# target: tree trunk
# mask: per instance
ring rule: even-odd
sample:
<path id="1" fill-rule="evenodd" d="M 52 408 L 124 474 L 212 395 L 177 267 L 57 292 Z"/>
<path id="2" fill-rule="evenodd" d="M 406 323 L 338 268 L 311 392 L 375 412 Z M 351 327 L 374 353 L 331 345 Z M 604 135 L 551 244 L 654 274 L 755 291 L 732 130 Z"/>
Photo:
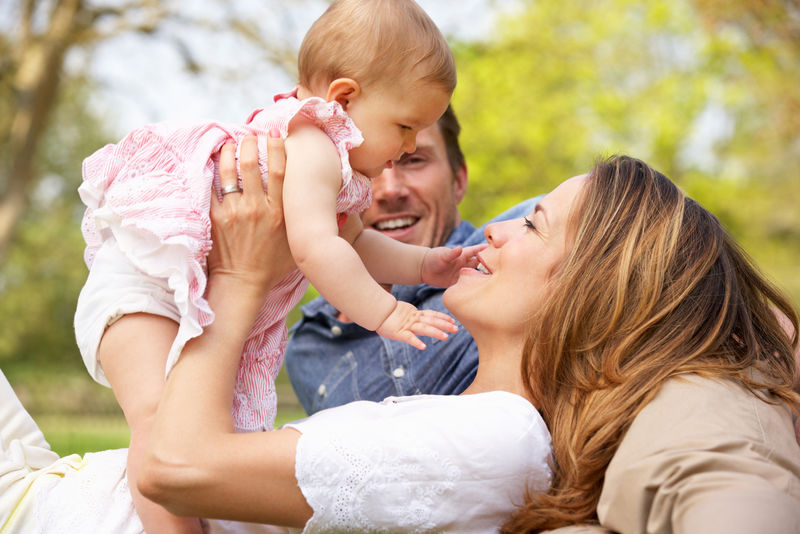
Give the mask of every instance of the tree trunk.
<path id="1" fill-rule="evenodd" d="M 50 17 L 48 27 L 42 34 L 24 39 L 16 67 L 14 83 L 15 102 L 8 145 L 10 157 L 8 166 L 6 187 L 0 198 L 0 263 L 4 259 L 8 244 L 13 234 L 16 224 L 23 212 L 31 192 L 37 183 L 33 163 L 41 137 L 54 106 L 63 67 L 64 56 L 75 34 L 83 0 L 61 0 L 56 2 Z"/>

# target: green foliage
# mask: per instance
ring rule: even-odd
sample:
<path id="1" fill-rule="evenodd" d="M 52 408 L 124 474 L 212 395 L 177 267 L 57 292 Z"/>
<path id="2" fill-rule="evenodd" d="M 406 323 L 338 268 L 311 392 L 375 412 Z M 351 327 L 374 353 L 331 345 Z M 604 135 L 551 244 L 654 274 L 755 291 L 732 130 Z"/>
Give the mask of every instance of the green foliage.
<path id="1" fill-rule="evenodd" d="M 463 126 L 462 141 L 470 172 L 470 187 L 461 211 L 468 219 L 482 221 L 525 197 L 548 191 L 567 177 L 589 170 L 597 156 L 623 152 L 644 159 L 662 171 L 714 212 L 774 279 L 800 303 L 800 281 L 794 272 L 800 264 L 800 174 L 799 113 L 787 113 L 793 102 L 800 102 L 800 48 L 796 39 L 781 40 L 773 34 L 766 43 L 748 38 L 735 19 L 726 21 L 725 31 L 716 32 L 691 0 L 579 0 L 563 3 L 530 0 L 498 23 L 494 41 L 458 44 L 455 48 L 460 78 L 453 102 Z"/>
<path id="2" fill-rule="evenodd" d="M 78 294 L 87 274 L 82 258 L 84 244 L 80 231 L 80 222 L 83 211 L 76 189 L 81 179 L 80 171 L 82 159 L 104 144 L 108 138 L 99 119 L 93 117 L 87 108 L 89 87 L 84 80 L 76 79 L 65 83 L 53 118 L 45 135 L 37 161 L 42 179 L 27 210 L 19 224 L 17 233 L 9 249 L 5 263 L 0 268 L 0 364 L 24 361 L 72 366 L 82 366 L 73 335 L 73 317 Z"/>
<path id="3" fill-rule="evenodd" d="M 704 79 L 692 75 L 691 59 L 674 55 L 674 50 L 691 48 L 699 38 L 691 12 L 672 2 L 658 1 L 644 3 L 625 0 L 563 2 L 529 2 L 523 12 L 501 20 L 502 37 L 495 42 L 465 45 L 458 48 L 459 82 L 454 103 L 465 127 L 463 141 L 471 172 L 470 192 L 464 206 L 468 214 L 494 212 L 523 196 L 546 191 L 567 177 L 588 170 L 596 157 L 620 151 L 635 154 L 670 172 L 677 164 L 676 157 L 705 99 Z"/>
<path id="4" fill-rule="evenodd" d="M 81 237 L 73 212 L 67 207 L 59 206 L 54 209 L 29 214 L 21 224 L 17 237 L 2 270 L 3 291 L 0 303 L 0 361 L 19 357 L 39 362 L 62 360 L 66 358 L 78 358 L 72 333 L 72 322 L 78 290 L 85 276 L 85 270 L 80 261 Z"/>
<path id="5" fill-rule="evenodd" d="M 796 24 L 797 3 L 790 0 L 695 0 L 708 32 L 713 32 L 716 37 L 705 53 L 716 84 L 714 94 L 734 120 L 734 127 L 727 138 L 715 147 L 719 163 L 714 170 L 715 175 L 735 183 L 740 193 L 737 204 L 727 207 L 734 233 L 773 279 L 791 294 L 796 305 L 800 304 L 800 278 L 796 275 L 800 262 L 800 121 L 800 26 Z M 708 196 L 714 211 L 727 209 Z"/>

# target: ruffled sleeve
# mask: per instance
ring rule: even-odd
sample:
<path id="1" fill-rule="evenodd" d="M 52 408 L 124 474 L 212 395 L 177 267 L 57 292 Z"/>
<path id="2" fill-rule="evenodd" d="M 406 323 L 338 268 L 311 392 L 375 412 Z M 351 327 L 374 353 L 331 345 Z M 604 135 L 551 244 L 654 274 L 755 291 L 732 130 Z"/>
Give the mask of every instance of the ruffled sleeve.
<path id="1" fill-rule="evenodd" d="M 77 191 L 87 207 L 81 227 L 87 244 L 84 255 L 87 266 L 91 268 L 96 254 L 107 238 L 113 237 L 124 255 L 140 271 L 154 277 L 167 280 L 182 320 L 180 338 L 170 352 L 169 362 L 173 365 L 185 341 L 201 332 L 202 328 L 213 320 L 213 313 L 203 297 L 206 285 L 205 267 L 206 257 L 211 248 L 209 211 L 210 185 L 214 181 L 215 165 L 212 155 L 221 144 L 232 137 L 235 132 L 215 123 L 192 125 L 169 123 L 159 123 L 134 130 L 116 145 L 108 145 L 83 161 L 83 182 Z"/>
<path id="2" fill-rule="evenodd" d="M 292 97 L 292 93 L 279 95 L 273 107 L 266 110 L 259 109 L 253 112 L 247 122 L 248 126 L 268 132 L 271 128 L 277 128 L 284 139 L 288 134 L 289 126 L 293 118 L 299 115 L 309 119 L 331 139 L 340 158 L 342 171 L 342 184 L 337 200 L 337 211 L 341 213 L 358 213 L 368 208 L 371 203 L 371 183 L 368 178 L 351 167 L 349 159 L 349 151 L 363 143 L 362 133 L 337 101 L 327 102 L 317 96 L 301 100 Z M 266 154 L 266 138 L 260 139 L 259 154 Z M 271 119 L 277 105 L 278 113 L 283 119 L 278 123 Z"/>

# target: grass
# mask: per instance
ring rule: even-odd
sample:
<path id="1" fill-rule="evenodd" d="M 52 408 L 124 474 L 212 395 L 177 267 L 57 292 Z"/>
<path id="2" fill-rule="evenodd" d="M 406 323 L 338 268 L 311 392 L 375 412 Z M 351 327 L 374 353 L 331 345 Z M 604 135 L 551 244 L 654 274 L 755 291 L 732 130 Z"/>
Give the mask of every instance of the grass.
<path id="1" fill-rule="evenodd" d="M 2 369 L 18 396 L 41 429 L 52 449 L 62 456 L 76 453 L 80 454 L 108 449 L 124 448 L 128 446 L 130 435 L 126 421 L 110 389 L 94 383 L 83 369 L 43 368 L 35 366 L 23 366 L 14 368 L 9 366 Z M 279 403 L 276 427 L 290 421 L 302 418 L 305 414 L 295 397 L 283 370 L 276 383 Z"/>
<path id="2" fill-rule="evenodd" d="M 130 433 L 125 419 L 121 416 L 62 414 L 51 414 L 49 415 L 37 415 L 35 419 L 45 436 L 52 449 L 62 456 L 74 453 L 80 454 L 102 450 L 128 447 Z"/>
<path id="3" fill-rule="evenodd" d="M 76 453 L 80 454 L 109 449 L 125 448 L 129 445 L 130 433 L 123 415 L 45 414 L 35 416 L 36 421 L 43 432 L 52 449 L 61 456 Z M 276 420 L 276 427 L 293 420 L 299 419 L 305 416 L 303 410 L 297 407 L 290 407 L 284 410 L 279 408 Z"/>

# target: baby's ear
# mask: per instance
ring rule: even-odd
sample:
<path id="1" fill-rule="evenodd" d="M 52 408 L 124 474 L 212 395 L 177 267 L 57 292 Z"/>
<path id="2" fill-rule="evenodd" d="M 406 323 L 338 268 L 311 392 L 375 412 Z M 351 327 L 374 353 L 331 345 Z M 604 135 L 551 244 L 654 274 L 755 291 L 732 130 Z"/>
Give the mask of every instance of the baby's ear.
<path id="1" fill-rule="evenodd" d="M 361 93 L 360 85 L 354 80 L 350 78 L 337 78 L 330 83 L 328 89 L 326 101 L 337 101 L 346 111 L 353 98 L 354 99 Z"/>

